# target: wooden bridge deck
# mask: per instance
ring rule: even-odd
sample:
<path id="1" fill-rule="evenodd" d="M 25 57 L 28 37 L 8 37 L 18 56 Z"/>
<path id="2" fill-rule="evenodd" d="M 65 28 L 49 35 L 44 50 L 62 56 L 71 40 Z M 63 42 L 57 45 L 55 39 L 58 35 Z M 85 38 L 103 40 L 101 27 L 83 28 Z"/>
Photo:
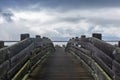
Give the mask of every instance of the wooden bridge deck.
<path id="1" fill-rule="evenodd" d="M 72 56 L 68 53 L 65 53 L 63 48 L 59 47 L 56 47 L 56 52 L 51 55 L 48 59 L 47 62 L 41 70 L 40 69 L 40 65 L 38 65 L 38 66 L 34 72 L 33 72 L 28 80 L 94 80 L 93 78 L 85 68 L 83 68 L 83 66 Z"/>

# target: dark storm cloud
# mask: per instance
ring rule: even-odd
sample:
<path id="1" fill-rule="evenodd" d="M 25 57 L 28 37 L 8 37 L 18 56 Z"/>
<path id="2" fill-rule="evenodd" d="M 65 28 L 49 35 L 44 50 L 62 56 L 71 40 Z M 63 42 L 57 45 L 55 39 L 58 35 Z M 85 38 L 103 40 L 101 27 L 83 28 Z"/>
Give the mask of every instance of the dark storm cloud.
<path id="1" fill-rule="evenodd" d="M 12 20 L 12 16 L 14 16 L 12 12 L 7 10 L 7 11 L 0 10 L 0 16 L 2 16 L 7 22 L 11 22 Z"/>
<path id="2" fill-rule="evenodd" d="M 92 23 L 97 25 L 101 25 L 105 27 L 108 25 L 114 25 L 112 24 L 116 25 L 113 27 L 120 27 L 119 24 L 120 26 L 120 21 L 115 19 L 108 19 L 96 18 L 89 18 L 88 21 Z"/>
<path id="3" fill-rule="evenodd" d="M 68 9 L 77 8 L 89 8 L 104 7 L 119 7 L 120 5 L 120 0 L 0 0 L 0 7 L 4 7 L 5 8 L 9 7 L 18 8 L 24 7 L 24 8 L 30 5 L 33 5 L 38 4 L 39 6 L 38 8 L 42 7 L 55 8 L 65 8 L 63 9 L 67 8 L 66 9 L 70 8 Z"/>
<path id="4" fill-rule="evenodd" d="M 63 22 L 70 23 L 78 23 L 80 20 L 84 20 L 85 18 L 80 16 L 74 17 L 75 16 L 71 17 L 73 16 L 63 17 L 59 16 L 61 17 L 56 17 L 58 18 L 52 21 L 46 23 L 52 24 L 50 23 L 54 23 Z M 46 24 L 45 22 L 44 24 Z"/>
<path id="5" fill-rule="evenodd" d="M 104 7 L 116 7 L 120 6 L 120 0 L 41 0 L 40 2 L 45 6 L 52 7 L 53 8 L 57 7 L 61 7 L 70 9 L 75 8 L 92 8 L 101 7 L 99 8 Z"/>
<path id="6" fill-rule="evenodd" d="M 0 26 L 4 26 L 0 28 L 0 33 L 2 36 L 0 38 L 9 39 L 9 36 L 12 36 L 18 34 L 22 32 L 37 33 L 44 35 L 47 35 L 55 38 L 55 39 L 59 39 L 55 37 L 62 36 L 60 37 L 78 36 L 81 34 L 90 34 L 93 32 L 102 32 L 106 34 L 109 38 L 113 33 L 116 37 L 120 37 L 119 33 L 120 25 L 119 21 L 120 13 L 120 0 L 0 0 L 0 19 L 2 15 L 2 19 L 3 18 L 8 22 L 14 21 L 11 23 L 5 23 L 4 25 L 4 19 L 3 22 L 1 18 L 1 21 Z M 17 38 L 13 37 L 11 37 L 15 39 Z M 34 27 L 37 26 L 36 28 Z M 51 25 L 51 29 L 50 27 Z M 49 27 L 49 31 L 48 29 Z"/>
<path id="7" fill-rule="evenodd" d="M 78 23 L 79 21 L 85 19 L 82 17 L 72 17 L 68 16 L 70 17 L 62 17 L 58 19 L 58 21 L 56 19 L 56 22 L 66 22 L 74 23 Z"/>

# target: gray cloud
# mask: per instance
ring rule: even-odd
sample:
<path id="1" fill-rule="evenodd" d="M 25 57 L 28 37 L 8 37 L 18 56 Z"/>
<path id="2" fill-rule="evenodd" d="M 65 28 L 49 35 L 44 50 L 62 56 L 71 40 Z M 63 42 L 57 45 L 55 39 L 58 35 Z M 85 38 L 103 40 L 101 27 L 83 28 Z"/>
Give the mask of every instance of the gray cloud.
<path id="1" fill-rule="evenodd" d="M 100 25 L 105 27 L 109 27 L 110 25 L 114 25 L 114 27 L 120 27 L 120 21 L 116 19 L 109 19 L 99 18 L 93 17 L 95 18 L 85 18 L 87 21 L 96 25 Z"/>
<path id="2" fill-rule="evenodd" d="M 7 11 L 0 10 L 0 15 L 8 22 L 12 22 L 13 20 L 12 21 L 12 16 L 14 16 L 14 14 L 10 11 L 7 10 Z"/>
<path id="3" fill-rule="evenodd" d="M 0 40 L 20 40 L 20 34 L 25 33 L 30 33 L 32 37 L 33 35 L 34 37 L 35 33 L 29 30 L 24 24 L 20 23 L 16 23 L 12 22 L 13 23 L 7 23 L 3 24 L 5 23 L 1 24 L 0 25 Z"/>
<path id="4" fill-rule="evenodd" d="M 61 17 L 58 19 L 59 20 L 55 22 L 69 22 L 74 23 L 78 23 L 79 21 L 85 19 L 83 17 L 79 17 L 79 16 L 76 17 L 72 16 L 74 17 L 71 16 L 67 17 Z"/>
<path id="5" fill-rule="evenodd" d="M 60 8 L 68 10 L 66 9 L 84 8 L 99 8 L 103 7 L 101 8 L 106 7 L 120 7 L 120 0 L 0 0 L 0 7 L 5 8 L 11 7 L 14 8 L 20 8 L 18 9 L 22 8 L 26 8 L 28 5 L 30 8 L 30 4 L 32 6 L 37 4 L 39 7 L 36 8 L 38 8 L 42 7 L 53 8 L 53 9 Z"/>
<path id="6" fill-rule="evenodd" d="M 0 16 L 1 16 L 8 22 L 12 22 L 3 24 L 5 23 L 0 24 L 0 34 L 4 36 L 1 36 L 0 38 L 3 39 L 17 39 L 19 38 L 15 38 L 19 36 L 19 34 L 29 32 L 27 33 L 35 34 L 39 34 L 43 36 L 47 36 L 52 38 L 55 39 L 60 39 L 60 38 L 57 37 L 62 37 L 61 39 L 66 38 L 74 36 L 79 36 L 83 34 L 90 35 L 94 32 L 100 32 L 105 34 L 105 37 L 110 39 L 111 38 L 109 37 L 118 39 L 120 36 L 120 35 L 115 35 L 119 33 L 118 29 L 120 29 L 120 25 L 119 20 L 120 15 L 119 14 L 115 15 L 112 15 L 120 11 L 120 4 L 119 6 L 120 0 L 0 0 L 0 6 L 2 9 L 0 12 Z M 115 8 L 117 8 L 116 12 L 112 11 Z M 116 37 L 111 37 L 114 36 Z"/>

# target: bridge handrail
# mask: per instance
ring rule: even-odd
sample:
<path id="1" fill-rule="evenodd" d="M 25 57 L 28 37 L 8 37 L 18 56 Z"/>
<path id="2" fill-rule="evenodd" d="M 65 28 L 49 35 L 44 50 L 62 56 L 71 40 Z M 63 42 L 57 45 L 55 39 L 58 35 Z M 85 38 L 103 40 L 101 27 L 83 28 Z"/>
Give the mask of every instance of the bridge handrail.
<path id="1" fill-rule="evenodd" d="M 29 61 L 32 56 L 32 54 L 31 54 L 33 49 L 37 48 L 35 43 L 37 42 L 38 45 L 40 41 L 41 42 L 40 40 L 36 41 L 38 39 L 36 38 L 28 38 L 15 44 L 11 46 L 0 49 L 0 79 L 6 80 L 6 79 L 10 80 L 8 79 L 12 80 L 10 79 L 17 76 L 18 75 L 14 75 L 18 72 L 19 72 L 19 70 L 23 69 L 24 64 Z M 47 41 L 43 42 L 42 40 L 42 43 L 43 45 L 40 44 L 38 47 L 43 50 L 47 50 L 48 48 L 52 48 L 53 50 L 53 46 L 52 42 L 49 41 L 51 40 L 43 39 Z M 29 68 L 30 67 L 29 65 L 31 64 L 27 65 L 26 64 L 25 70 Z M 19 74 L 22 75 L 22 73 Z M 19 78 L 15 79 L 18 80 L 18 79 Z M 20 78 L 19 80 L 21 80 Z"/>
<path id="2" fill-rule="evenodd" d="M 22 66 L 20 70 L 15 74 L 17 75 L 13 75 L 15 76 L 11 79 L 16 80 L 21 80 L 25 75 L 30 73 L 38 64 L 38 63 L 42 61 L 45 57 L 46 56 L 48 55 L 47 52 L 51 52 L 52 49 L 52 52 L 54 48 L 53 47 L 52 41 L 50 44 L 49 42 L 49 40 L 47 44 L 47 42 L 45 43 L 43 43 L 45 44 L 41 46 L 41 45 L 38 47 L 35 46 L 37 44 L 34 44 L 34 47 L 35 47 L 32 51 L 32 52 L 28 58 L 28 61 L 23 65 Z M 36 43 L 36 40 L 34 40 L 35 42 L 34 43 Z M 39 44 L 39 40 L 37 43 Z"/>
<path id="3" fill-rule="evenodd" d="M 11 46 L 3 48 L 0 49 L 0 64 L 7 60 L 8 60 L 12 57 L 17 54 L 23 49 L 32 43 L 32 40 L 30 39 L 26 39 L 22 41 Z"/>
<path id="4" fill-rule="evenodd" d="M 96 62 L 103 70 L 110 78 L 114 79 L 119 78 L 120 74 L 119 67 L 120 69 L 120 56 L 119 58 L 120 54 L 119 56 L 120 50 L 120 48 L 116 48 L 116 47 L 105 42 L 106 41 L 99 40 L 95 38 L 83 38 L 85 39 L 81 39 L 75 40 L 75 39 L 68 42 L 67 47 L 68 48 L 73 50 L 74 52 L 74 54 L 75 52 L 77 56 L 79 52 L 80 54 L 80 50 L 82 54 L 83 53 L 84 53 L 81 49 L 80 47 L 81 47 L 90 51 L 92 53 L 88 55 L 86 53 L 85 55 L 89 56 L 96 61 Z M 80 55 L 78 56 L 80 56 L 84 57 L 82 60 L 85 60 L 86 58 L 84 56 Z M 106 52 L 106 51 L 104 50 L 109 50 L 107 51 L 111 53 L 107 53 Z M 78 47 L 79 45 L 81 46 L 79 47 Z M 76 50 L 74 50 L 72 49 L 75 49 Z M 88 59 L 87 61 L 89 62 Z M 116 65 L 115 63 L 116 61 Z M 114 66 L 114 70 L 113 68 Z"/>
<path id="5" fill-rule="evenodd" d="M 22 46 L 21 44 L 24 44 L 22 42 L 25 42 L 30 40 L 25 39 L 27 40 L 21 41 L 21 42 L 16 44 L 11 46 L 11 47 L 9 46 L 8 48 L 2 49 L 7 52 L 5 53 L 4 52 L 2 53 L 7 55 L 7 59 L 0 64 L 0 80 L 2 77 L 6 77 L 10 79 L 16 72 L 17 71 L 21 68 L 21 64 L 22 66 L 28 58 L 28 56 L 30 52 L 30 50 L 34 49 L 33 48 L 33 43 L 27 46 L 28 47 L 22 47 L 25 49 L 23 49 L 17 53 L 17 54 L 12 57 L 8 56 L 11 54 L 7 54 L 8 51 L 6 51 L 10 48 L 14 46 L 14 48 L 17 44 L 17 47 L 14 49 L 18 49 L 18 46 Z"/>
<path id="6" fill-rule="evenodd" d="M 39 63 L 43 63 L 41 62 L 49 55 L 52 50 L 53 52 L 53 47 L 49 45 L 49 46 L 44 47 L 44 50 L 38 50 L 41 52 L 36 52 L 36 51 L 32 53 L 32 54 L 29 58 L 27 62 L 25 63 L 21 69 L 22 70 L 19 70 L 17 74 L 13 77 L 13 80 L 21 80 L 24 76 L 29 75 L 30 75 L 30 74 Z M 19 76 L 22 75 L 22 77 Z M 41 49 L 40 47 L 39 49 Z"/>
<path id="7" fill-rule="evenodd" d="M 8 79 L 9 78 L 12 78 L 16 73 L 22 66 L 23 65 L 24 65 L 27 60 L 28 60 L 32 49 L 34 49 L 34 45 L 33 47 L 34 43 L 33 43 L 21 51 L 16 55 L 11 58 L 11 64 L 10 69 L 7 73 L 7 75 L 9 75 Z"/>
<path id="8" fill-rule="evenodd" d="M 113 55 L 114 57 L 113 52 L 115 50 L 115 46 L 114 46 L 110 44 L 105 41 L 97 39 L 98 38 L 91 37 L 89 38 L 88 38 L 90 43 L 92 44 L 96 47 L 101 50 L 106 54 L 112 58 L 114 58 Z"/>
<path id="9" fill-rule="evenodd" d="M 76 58 L 80 58 L 85 66 L 87 66 L 88 69 L 94 77 L 101 80 L 112 80 L 110 76 L 109 78 L 109 76 L 101 67 L 93 58 L 88 55 L 85 55 L 88 53 L 84 54 L 82 51 L 78 51 L 75 47 L 74 49 L 76 50 L 73 50 L 73 46 L 72 48 L 70 48 L 67 50 L 71 52 L 76 56 L 78 57 Z M 99 76 L 104 76 L 102 77 Z M 98 72 L 99 70 L 99 74 Z M 95 75 L 97 76 L 94 76 Z M 100 78 L 101 78 L 102 79 L 100 79 Z"/>

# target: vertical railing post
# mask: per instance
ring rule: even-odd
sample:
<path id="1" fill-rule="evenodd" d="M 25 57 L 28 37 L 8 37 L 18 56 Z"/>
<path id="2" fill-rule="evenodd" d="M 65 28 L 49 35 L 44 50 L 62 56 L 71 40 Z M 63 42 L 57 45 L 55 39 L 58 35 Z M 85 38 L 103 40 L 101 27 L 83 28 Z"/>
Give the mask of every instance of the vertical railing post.
<path id="1" fill-rule="evenodd" d="M 118 47 L 120 47 L 120 41 L 118 41 Z"/>
<path id="2" fill-rule="evenodd" d="M 26 34 L 21 34 L 21 38 L 20 36 L 21 40 L 21 41 L 27 38 L 30 38 L 30 36 L 27 32 Z"/>
<path id="3" fill-rule="evenodd" d="M 41 38 L 41 36 L 40 35 L 36 35 L 36 38 Z"/>
<path id="4" fill-rule="evenodd" d="M 0 48 L 3 48 L 4 46 L 4 41 L 0 41 Z"/>
<path id="5" fill-rule="evenodd" d="M 86 35 L 81 35 L 81 38 L 86 38 Z"/>
<path id="6" fill-rule="evenodd" d="M 102 34 L 98 33 L 94 33 L 93 32 L 92 37 L 94 37 L 98 39 L 102 40 Z"/>
<path id="7" fill-rule="evenodd" d="M 81 35 L 81 39 L 82 41 L 86 41 L 86 35 Z"/>

